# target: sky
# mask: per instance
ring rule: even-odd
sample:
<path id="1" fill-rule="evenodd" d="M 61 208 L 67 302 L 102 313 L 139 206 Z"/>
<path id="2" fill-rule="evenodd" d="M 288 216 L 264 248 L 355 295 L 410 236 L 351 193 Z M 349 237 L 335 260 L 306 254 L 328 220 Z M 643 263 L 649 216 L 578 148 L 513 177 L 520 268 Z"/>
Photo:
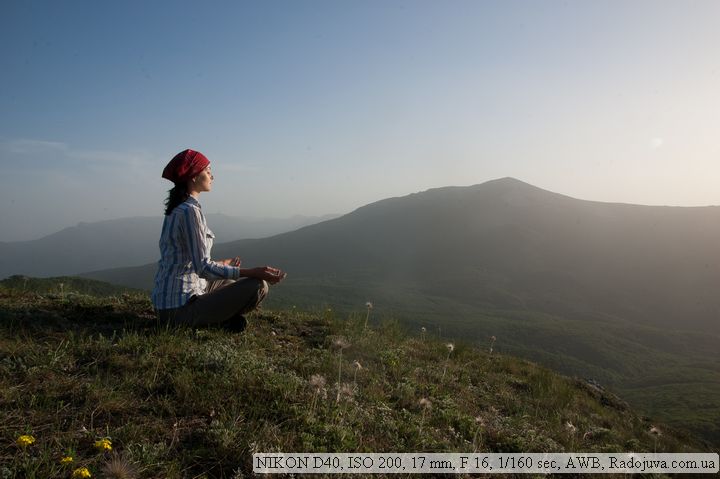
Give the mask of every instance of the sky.
<path id="1" fill-rule="evenodd" d="M 212 191 L 200 195 L 204 211 L 235 216 L 280 217 L 346 213 L 374 201 L 444 186 L 465 186 L 510 176 L 539 187 L 581 199 L 651 205 L 699 206 L 720 204 L 720 5 L 718 1 L 382 0 L 207 1 L 127 1 L 119 2 L 2 0 L 1 4 L 0 57 L 4 66 L 0 86 L 0 242 L 34 239 L 78 223 L 133 216 L 162 216 L 163 201 L 172 184 L 161 178 L 162 167 L 179 151 L 193 147 L 211 160 L 215 181 Z"/>

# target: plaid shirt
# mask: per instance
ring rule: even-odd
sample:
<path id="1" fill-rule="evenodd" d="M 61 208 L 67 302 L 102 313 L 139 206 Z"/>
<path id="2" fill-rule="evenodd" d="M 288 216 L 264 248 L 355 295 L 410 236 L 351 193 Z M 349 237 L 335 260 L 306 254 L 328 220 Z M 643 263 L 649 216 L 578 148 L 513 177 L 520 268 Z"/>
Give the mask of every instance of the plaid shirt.
<path id="1" fill-rule="evenodd" d="M 210 253 L 213 243 L 214 235 L 208 227 L 200 205 L 194 197 L 190 196 L 186 201 L 175 208 L 164 219 L 159 245 L 161 256 L 155 278 L 152 301 L 156 309 L 178 308 L 186 304 L 193 295 L 205 294 L 207 280 L 224 279 L 236 279 L 240 277 L 240 268 L 215 262 L 210 259 Z"/>

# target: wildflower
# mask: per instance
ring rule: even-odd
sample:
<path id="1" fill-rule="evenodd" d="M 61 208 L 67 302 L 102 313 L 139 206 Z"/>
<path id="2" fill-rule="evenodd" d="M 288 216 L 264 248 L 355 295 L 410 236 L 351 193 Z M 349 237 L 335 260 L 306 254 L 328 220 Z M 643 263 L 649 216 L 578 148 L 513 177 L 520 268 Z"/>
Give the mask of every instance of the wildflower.
<path id="1" fill-rule="evenodd" d="M 72 474 L 72 479 L 83 479 L 90 478 L 91 474 L 89 470 L 85 467 L 80 467 L 82 468 L 75 469 Z"/>
<path id="2" fill-rule="evenodd" d="M 340 385 L 338 392 L 338 397 L 341 398 L 351 399 L 355 392 L 355 391 L 352 385 L 347 383 L 343 383 L 345 384 Z"/>
<path id="3" fill-rule="evenodd" d="M 333 342 L 333 346 L 340 350 L 348 348 L 351 345 L 342 337 L 337 337 Z"/>
<path id="4" fill-rule="evenodd" d="M 25 448 L 30 445 L 31 445 L 36 441 L 34 437 L 31 435 L 22 435 L 17 438 L 16 443 L 19 447 Z"/>
<path id="5" fill-rule="evenodd" d="M 353 382 L 356 383 L 357 373 L 363 369 L 363 368 L 361 364 L 358 360 L 356 360 L 353 362 L 353 366 L 355 369 Z"/>
<path id="6" fill-rule="evenodd" d="M 652 426 L 648 432 L 653 435 L 658 436 L 662 435 L 662 433 L 658 427 Z"/>
<path id="7" fill-rule="evenodd" d="M 445 378 L 444 377 L 446 373 L 447 367 L 451 353 L 454 351 L 454 344 L 452 343 L 448 343 L 447 342 L 446 347 L 448 350 L 448 355 L 446 359 L 445 363 L 441 380 Z"/>
<path id="8" fill-rule="evenodd" d="M 316 374 L 311 376 L 309 383 L 314 389 L 314 391 L 311 404 L 310 411 L 314 411 L 318 398 L 322 395 L 325 399 L 327 396 L 327 392 L 325 388 L 326 383 L 326 379 L 322 375 Z"/>
<path id="9" fill-rule="evenodd" d="M 94 443 L 94 447 L 100 451 L 103 452 L 112 450 L 112 444 L 110 440 L 106 438 L 102 438 L 104 439 L 99 440 Z"/>
<path id="10" fill-rule="evenodd" d="M 431 410 L 432 406 L 432 402 L 427 398 L 422 398 L 419 400 L 419 404 L 422 409 L 421 423 L 420 428 L 422 429 L 427 412 Z"/>
<path id="11" fill-rule="evenodd" d="M 566 430 L 571 434 L 575 434 L 577 428 L 570 422 L 568 420 L 565 425 Z"/>
<path id="12" fill-rule="evenodd" d="M 73 461 L 73 457 L 69 456 L 66 456 L 60 459 L 60 464 L 65 465 L 71 464 Z"/>
<path id="13" fill-rule="evenodd" d="M 321 375 L 316 374 L 311 376 L 309 383 L 312 387 L 318 390 L 322 389 L 326 384 L 326 379 Z"/>
<path id="14" fill-rule="evenodd" d="M 364 329 L 368 328 L 367 327 L 368 322 L 370 314 L 370 312 L 373 308 L 373 304 L 370 302 L 366 302 L 367 311 L 366 318 L 364 325 Z"/>

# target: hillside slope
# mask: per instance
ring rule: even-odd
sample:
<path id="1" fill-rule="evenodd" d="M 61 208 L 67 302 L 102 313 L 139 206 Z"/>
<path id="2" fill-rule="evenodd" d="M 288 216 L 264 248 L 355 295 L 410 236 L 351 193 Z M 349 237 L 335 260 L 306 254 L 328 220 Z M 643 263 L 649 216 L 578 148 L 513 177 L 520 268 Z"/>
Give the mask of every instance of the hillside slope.
<path id="1" fill-rule="evenodd" d="M 379 201 L 342 217 L 263 240 L 217 244 L 214 257 L 241 256 L 247 265 L 268 263 L 287 269 L 290 277 L 271 293 L 269 304 L 278 308 L 330 306 L 347 312 L 369 299 L 407 324 L 420 323 L 447 336 L 485 342 L 492 334 L 503 338 L 503 351 L 536 361 L 563 373 L 593 378 L 622 392 L 637 408 L 676 424 L 682 424 L 711 439 L 720 442 L 720 323 L 717 318 L 720 313 L 720 256 L 715 253 L 720 240 L 720 207 L 691 208 L 655 207 L 583 201 L 542 190 L 509 177 L 470 187 L 450 187 Z M 151 287 L 155 264 L 143 267 L 101 272 L 87 276 L 121 284 Z"/>
<path id="2" fill-rule="evenodd" d="M 429 334 L 406 335 L 395 322 L 377 326 L 371 316 L 367 329 L 362 313 L 339 321 L 331 311 L 312 313 L 293 311 L 264 312 L 250 317 L 251 329 L 242 334 L 211 330 L 171 329 L 156 325 L 146 296 L 131 295 L 104 299 L 78 295 L 69 300 L 0 288 L 0 422 L 5 425 L 0 434 L 0 460 L 3 478 L 68 476 L 71 468 L 86 467 L 94 474 L 110 462 L 110 454 L 98 452 L 93 444 L 107 438 L 122 463 L 141 477 L 226 477 L 251 471 L 251 453 L 272 451 L 521 452 L 603 451 L 670 452 L 710 451 L 710 447 L 689 435 L 635 414 L 620 398 L 585 381 L 559 376 L 535 364 L 457 343 L 451 346 Z M 36 442 L 19 454 L 15 439 L 24 434 L 34 435 Z M 60 465 L 59 457 L 73 456 L 72 466 Z"/>

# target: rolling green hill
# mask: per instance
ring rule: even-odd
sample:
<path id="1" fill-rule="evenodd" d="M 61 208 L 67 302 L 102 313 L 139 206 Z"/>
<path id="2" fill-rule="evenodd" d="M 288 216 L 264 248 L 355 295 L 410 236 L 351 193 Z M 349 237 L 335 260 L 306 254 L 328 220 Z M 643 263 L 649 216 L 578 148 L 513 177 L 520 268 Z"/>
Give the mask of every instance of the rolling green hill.
<path id="1" fill-rule="evenodd" d="M 129 294 L 106 298 L 78 295 L 65 298 L 0 286 L 0 435 L 0 476 L 8 478 L 70 477 L 72 470 L 85 467 L 96 477 L 243 477 L 252 474 L 252 452 L 292 451 L 315 452 L 563 452 L 711 452 L 712 446 L 680 430 L 635 413 L 621 398 L 585 380 L 560 376 L 538 365 L 465 342 L 448 343 L 432 331 L 409 335 L 396 321 L 381 321 L 372 316 L 366 329 L 364 311 L 347 316 L 331 311 L 306 312 L 293 309 L 261 312 L 250 317 L 250 329 L 241 334 L 209 329 L 170 328 L 157 324 L 146 294 Z M 35 442 L 19 446 L 17 438 L 30 435 Z M 59 461 L 64 457 L 73 457 L 68 465 Z"/>

